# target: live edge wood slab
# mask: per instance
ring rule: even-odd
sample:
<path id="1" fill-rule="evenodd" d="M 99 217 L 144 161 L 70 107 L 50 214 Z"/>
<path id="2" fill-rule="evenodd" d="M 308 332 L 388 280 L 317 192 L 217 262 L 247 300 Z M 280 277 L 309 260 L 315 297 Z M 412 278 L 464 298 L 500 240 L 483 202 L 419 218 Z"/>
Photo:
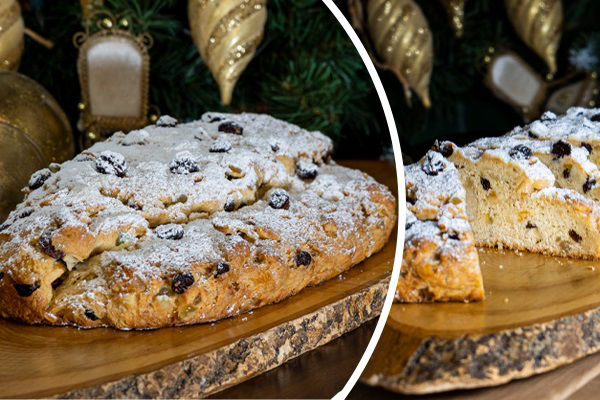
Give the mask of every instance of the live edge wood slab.
<path id="1" fill-rule="evenodd" d="M 517 379 L 548 371 L 600 350 L 600 262 L 551 257 L 533 254 L 483 249 L 479 252 L 487 298 L 482 302 L 473 303 L 419 304 L 398 304 L 393 306 L 385 328 L 373 356 L 361 378 L 363 382 L 407 394 L 421 394 L 498 385 Z"/>
<path id="2" fill-rule="evenodd" d="M 340 276 L 315 287 L 308 288 L 282 302 L 258 309 L 251 313 L 209 324 L 149 331 L 120 331 L 104 328 L 88 330 L 31 326 L 0 320 L 0 397 L 22 397 L 55 396 L 63 398 L 200 397 L 219 391 L 276 367 L 289 360 L 326 343 L 378 316 L 382 308 L 394 262 L 397 234 L 394 230 L 384 249 Z M 392 163 L 373 161 L 352 161 L 343 164 L 364 170 L 397 193 L 395 169 Z"/>

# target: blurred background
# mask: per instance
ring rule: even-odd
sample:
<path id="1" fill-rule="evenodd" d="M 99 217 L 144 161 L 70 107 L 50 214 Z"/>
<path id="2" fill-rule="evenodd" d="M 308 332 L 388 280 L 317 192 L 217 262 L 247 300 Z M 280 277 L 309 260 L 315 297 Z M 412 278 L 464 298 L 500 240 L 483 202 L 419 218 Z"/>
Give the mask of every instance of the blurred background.
<path id="1" fill-rule="evenodd" d="M 560 113 L 571 105 L 595 106 L 598 92 L 595 80 L 599 68 L 600 46 L 600 2 L 591 0 L 535 0 L 529 1 L 507 0 L 351 0 L 338 2 L 359 33 L 375 60 L 381 64 L 380 74 L 393 109 L 404 155 L 413 160 L 419 159 L 437 138 L 449 139 L 461 144 L 482 136 L 500 135 L 525 121 L 537 118 L 546 108 Z M 412 94 L 412 106 L 408 105 L 401 79 L 408 81 Z M 430 108 L 425 108 L 418 91 L 429 93 Z M 430 71 L 430 82 L 424 84 L 424 76 Z"/>
<path id="2" fill-rule="evenodd" d="M 26 0 L 21 2 L 25 26 L 55 43 L 51 49 L 44 48 L 27 36 L 19 71 L 37 81 L 53 95 L 65 111 L 73 127 L 77 125 L 81 95 L 77 66 L 78 50 L 73 43 L 73 35 L 83 30 L 82 3 L 88 3 L 97 9 L 109 11 L 118 23 L 124 17 L 128 23 L 125 29 L 135 34 L 148 33 L 154 42 L 150 48 L 149 101 L 151 112 L 169 114 L 185 121 L 198 118 L 208 110 L 262 112 L 293 122 L 305 128 L 321 130 L 336 141 L 336 157 L 349 158 L 377 158 L 390 141 L 379 102 L 363 63 L 345 33 L 320 0 L 268 0 L 264 34 L 254 56 L 237 81 L 230 106 L 222 105 L 217 84 L 193 40 L 191 25 L 202 21 L 190 21 L 187 0 L 106 0 L 102 2 Z M 99 14 L 91 24 L 106 18 L 104 14 Z M 238 2 L 252 5 L 258 2 Z"/>

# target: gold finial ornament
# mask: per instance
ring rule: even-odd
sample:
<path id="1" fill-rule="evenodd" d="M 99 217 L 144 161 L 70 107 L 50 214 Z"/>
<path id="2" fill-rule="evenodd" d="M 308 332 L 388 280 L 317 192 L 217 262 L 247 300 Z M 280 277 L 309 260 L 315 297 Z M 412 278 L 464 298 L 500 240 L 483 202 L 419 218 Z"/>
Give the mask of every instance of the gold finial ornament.
<path id="1" fill-rule="evenodd" d="M 233 90 L 238 80 L 255 53 L 258 46 L 262 40 L 267 17 L 266 0 L 188 0 L 188 17 L 194 42 L 204 61 L 210 70 L 220 89 L 221 102 L 225 105 L 231 104 Z"/>
<path id="2" fill-rule="evenodd" d="M 464 12 L 465 0 L 439 0 L 446 10 L 450 24 L 453 30 L 456 37 L 458 38 L 462 37 L 464 30 Z"/>
<path id="3" fill-rule="evenodd" d="M 505 0 L 505 5 L 509 19 L 514 27 L 518 35 L 536 54 L 542 58 L 547 65 L 550 73 L 554 74 L 557 70 L 556 59 L 556 54 L 559 44 L 562 32 L 563 14 L 562 5 L 560 0 L 530 0 L 526 1 L 518 0 Z"/>
<path id="4" fill-rule="evenodd" d="M 0 0 L 0 70 L 17 70 L 19 66 L 24 47 L 24 23 L 21 14 L 21 9 L 17 0 Z"/>
<path id="5" fill-rule="evenodd" d="M 420 7 L 412 0 L 369 0 L 367 4 L 367 12 L 368 28 L 375 50 L 382 61 L 382 66 L 392 71 L 404 85 L 406 100 L 410 101 L 410 88 L 418 95 L 425 107 L 430 107 L 429 86 L 433 64 L 433 54 L 432 35 L 426 19 Z"/>

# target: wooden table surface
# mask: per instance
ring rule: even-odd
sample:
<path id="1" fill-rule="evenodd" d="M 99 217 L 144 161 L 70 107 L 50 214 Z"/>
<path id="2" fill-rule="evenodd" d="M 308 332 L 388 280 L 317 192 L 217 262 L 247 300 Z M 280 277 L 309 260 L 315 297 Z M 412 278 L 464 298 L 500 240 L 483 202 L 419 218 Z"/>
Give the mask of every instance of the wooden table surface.
<path id="1" fill-rule="evenodd" d="M 388 391 L 382 388 L 369 386 L 359 382 L 353 389 L 347 399 L 366 399 L 397 400 L 502 400 L 506 399 L 515 400 L 529 400 L 533 399 L 556 400 L 584 400 L 600 398 L 600 352 L 547 373 L 516 381 L 503 385 L 489 388 L 469 390 L 462 390 L 444 393 L 427 395 L 403 395 Z"/>
<path id="2" fill-rule="evenodd" d="M 233 399 L 244 398 L 330 398 L 341 390 L 354 370 L 368 344 L 376 325 L 377 319 L 375 319 L 331 342 L 293 360 L 277 368 L 259 376 L 211 396 L 210 398 L 229 398 Z"/>

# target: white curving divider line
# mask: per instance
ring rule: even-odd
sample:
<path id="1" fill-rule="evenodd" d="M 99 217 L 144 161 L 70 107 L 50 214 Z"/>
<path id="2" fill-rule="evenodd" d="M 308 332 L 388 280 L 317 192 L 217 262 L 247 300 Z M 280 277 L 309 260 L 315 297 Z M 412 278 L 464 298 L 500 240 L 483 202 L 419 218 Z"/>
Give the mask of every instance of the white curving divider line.
<path id="1" fill-rule="evenodd" d="M 332 398 L 336 400 L 345 399 L 358 380 L 369 360 L 381 335 L 393 302 L 394 295 L 400 272 L 404 239 L 404 222 L 406 217 L 405 202 L 405 194 L 404 171 L 398 134 L 390 105 L 382 83 L 375 67 L 364 46 L 348 21 L 332 0 L 322 0 L 339 22 L 354 45 L 362 59 L 370 75 L 382 105 L 390 134 L 394 153 L 397 174 L 398 190 L 398 237 L 393 270 L 383 308 L 374 332 L 366 349 L 357 366 L 343 389 Z"/>

